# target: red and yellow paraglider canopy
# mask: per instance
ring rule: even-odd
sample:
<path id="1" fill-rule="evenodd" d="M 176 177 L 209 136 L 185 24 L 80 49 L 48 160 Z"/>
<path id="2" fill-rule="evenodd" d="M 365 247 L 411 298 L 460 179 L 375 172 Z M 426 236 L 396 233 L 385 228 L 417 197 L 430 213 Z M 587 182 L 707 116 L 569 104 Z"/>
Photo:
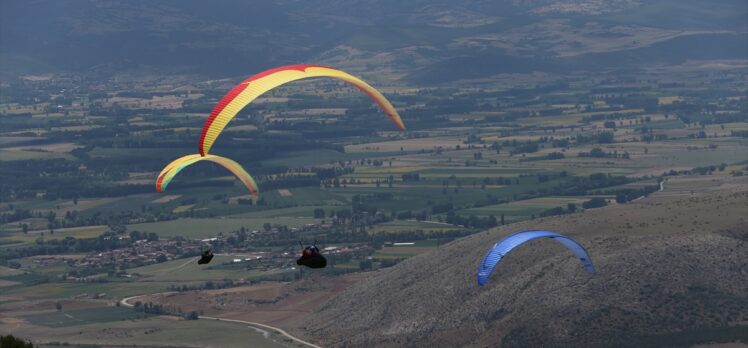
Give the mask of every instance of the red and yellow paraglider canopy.
<path id="1" fill-rule="evenodd" d="M 328 67 L 313 65 L 289 65 L 267 70 L 251 77 L 238 84 L 223 97 L 214 108 L 205 123 L 199 141 L 199 152 L 201 156 L 207 155 L 215 141 L 232 118 L 242 109 L 259 96 L 272 89 L 289 82 L 301 79 L 317 77 L 330 77 L 350 83 L 374 99 L 401 131 L 406 129 L 398 113 L 392 104 L 377 90 L 362 80 L 343 71 Z"/>
<path id="2" fill-rule="evenodd" d="M 195 163 L 206 160 L 223 166 L 239 178 L 252 195 L 256 196 L 258 191 L 256 182 L 240 164 L 228 158 L 208 154 L 215 141 L 233 117 L 247 105 L 259 96 L 272 89 L 289 82 L 301 79 L 317 77 L 329 77 L 348 82 L 371 97 L 389 116 L 399 129 L 405 130 L 405 126 L 395 108 L 380 92 L 362 80 L 343 71 L 328 67 L 313 65 L 290 65 L 271 69 L 255 75 L 238 84 L 223 97 L 214 108 L 205 123 L 199 141 L 199 154 L 194 154 L 181 157 L 168 164 L 160 173 L 156 181 L 156 188 L 157 192 L 163 192 L 174 177 L 183 169 Z"/>
<path id="3" fill-rule="evenodd" d="M 212 155 L 201 156 L 200 154 L 192 154 L 178 158 L 167 165 L 158 176 L 156 180 L 156 192 L 163 192 L 175 176 L 185 168 L 193 164 L 203 161 L 209 161 L 220 165 L 227 169 L 239 179 L 253 196 L 258 195 L 258 187 L 256 183 L 249 173 L 238 163 L 228 158 Z"/>

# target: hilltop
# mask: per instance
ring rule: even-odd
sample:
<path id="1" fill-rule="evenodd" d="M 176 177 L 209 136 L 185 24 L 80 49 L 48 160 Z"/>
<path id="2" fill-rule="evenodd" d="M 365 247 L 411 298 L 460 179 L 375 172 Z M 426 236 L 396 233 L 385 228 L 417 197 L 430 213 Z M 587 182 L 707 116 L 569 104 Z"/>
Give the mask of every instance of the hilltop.
<path id="1" fill-rule="evenodd" d="M 4 2 L 0 14 L 0 74 L 81 73 L 105 76 L 120 74 L 124 76 L 178 74 L 212 77 L 244 76 L 249 72 L 284 64 L 307 62 L 330 65 L 376 76 L 385 72 L 390 79 L 404 77 L 406 82 L 424 85 L 487 77 L 496 74 L 537 72 L 556 73 L 580 70 L 615 69 L 653 64 L 680 64 L 688 60 L 721 59 L 742 59 L 746 56 L 744 19 L 748 9 L 743 1 L 733 0 L 718 3 L 667 0 L 639 1 L 554 0 L 452 1 L 348 1 L 320 0 L 304 2 L 281 0 L 250 4 L 235 0 L 221 2 L 220 6 L 194 0 L 153 2 L 138 0 L 119 3 L 95 0 L 76 0 L 64 3 L 46 0 Z"/>
<path id="2" fill-rule="evenodd" d="M 433 252 L 414 257 L 359 282 L 326 303 L 306 326 L 308 334 L 328 346 L 489 346 L 516 347 L 539 346 L 602 346 L 691 345 L 705 342 L 747 340 L 745 326 L 748 319 L 748 227 L 745 216 L 748 206 L 748 188 L 743 183 L 737 190 L 666 200 L 655 198 L 558 217 L 534 220 L 494 229 L 452 242 Z M 536 241 L 512 252 L 497 269 L 485 287 L 479 287 L 475 280 L 475 269 L 484 252 L 496 241 L 513 232 L 527 229 L 549 229 L 566 233 L 587 246 L 599 273 L 590 277 L 570 253 L 555 242 Z"/>

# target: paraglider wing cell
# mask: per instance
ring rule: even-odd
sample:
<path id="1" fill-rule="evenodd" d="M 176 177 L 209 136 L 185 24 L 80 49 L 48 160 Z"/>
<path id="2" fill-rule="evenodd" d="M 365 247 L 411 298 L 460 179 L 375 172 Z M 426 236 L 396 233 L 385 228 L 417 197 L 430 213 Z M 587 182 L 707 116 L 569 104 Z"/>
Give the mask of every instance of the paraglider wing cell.
<path id="1" fill-rule="evenodd" d="M 493 270 L 503 257 L 516 247 L 534 239 L 543 238 L 548 238 L 556 240 L 569 249 L 580 261 L 589 273 L 594 273 L 595 269 L 587 252 L 579 243 L 570 238 L 551 231 L 522 231 L 509 236 L 497 243 L 489 250 L 480 263 L 477 275 L 477 280 L 480 285 L 484 285 Z"/>
<path id="2" fill-rule="evenodd" d="M 255 75 L 241 82 L 226 94 L 215 106 L 205 123 L 199 141 L 199 153 L 204 156 L 208 153 L 216 140 L 232 118 L 247 105 L 262 94 L 283 84 L 301 79 L 317 77 L 329 77 L 348 82 L 371 97 L 387 114 L 401 131 L 406 129 L 398 113 L 392 104 L 377 90 L 362 80 L 354 76 L 340 70 L 328 67 L 312 65 L 290 65 L 271 69 Z"/>
<path id="3" fill-rule="evenodd" d="M 230 159 L 224 157 L 213 155 L 202 156 L 199 154 L 192 154 L 176 159 L 164 168 L 159 175 L 156 181 L 156 188 L 157 192 L 163 192 L 174 177 L 183 169 L 195 163 L 205 160 L 219 164 L 233 173 L 236 177 L 240 179 L 247 189 L 254 195 L 258 194 L 257 184 L 248 172 L 246 172 L 240 164 Z"/>

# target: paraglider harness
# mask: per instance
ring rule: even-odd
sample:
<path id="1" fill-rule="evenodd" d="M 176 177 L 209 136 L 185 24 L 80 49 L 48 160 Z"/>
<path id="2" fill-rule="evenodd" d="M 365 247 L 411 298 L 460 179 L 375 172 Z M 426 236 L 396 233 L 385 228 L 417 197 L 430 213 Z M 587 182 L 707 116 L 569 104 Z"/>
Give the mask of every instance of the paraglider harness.
<path id="1" fill-rule="evenodd" d="M 213 254 L 211 251 L 211 249 L 207 249 L 201 254 L 201 258 L 198 260 L 198 264 L 206 264 L 210 263 L 214 255 Z"/>
<path id="2" fill-rule="evenodd" d="M 300 266 L 306 266 L 310 268 L 322 268 L 326 267 L 326 257 L 322 256 L 319 249 L 315 244 L 305 247 L 299 242 L 300 246 L 303 248 L 301 257 L 297 259 L 296 263 Z"/>

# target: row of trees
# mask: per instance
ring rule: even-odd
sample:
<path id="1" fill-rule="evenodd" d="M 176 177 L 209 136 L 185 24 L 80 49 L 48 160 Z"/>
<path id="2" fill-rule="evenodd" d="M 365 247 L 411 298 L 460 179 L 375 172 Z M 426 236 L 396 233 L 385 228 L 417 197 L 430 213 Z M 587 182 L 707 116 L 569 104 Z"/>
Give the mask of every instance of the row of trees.
<path id="1" fill-rule="evenodd" d="M 141 313 L 157 315 L 173 315 L 180 316 L 187 320 L 195 320 L 199 319 L 200 314 L 196 311 L 183 312 L 181 308 L 175 308 L 172 306 L 161 304 L 155 304 L 151 302 L 142 303 L 141 301 L 137 301 L 133 307 L 134 311 Z"/>

